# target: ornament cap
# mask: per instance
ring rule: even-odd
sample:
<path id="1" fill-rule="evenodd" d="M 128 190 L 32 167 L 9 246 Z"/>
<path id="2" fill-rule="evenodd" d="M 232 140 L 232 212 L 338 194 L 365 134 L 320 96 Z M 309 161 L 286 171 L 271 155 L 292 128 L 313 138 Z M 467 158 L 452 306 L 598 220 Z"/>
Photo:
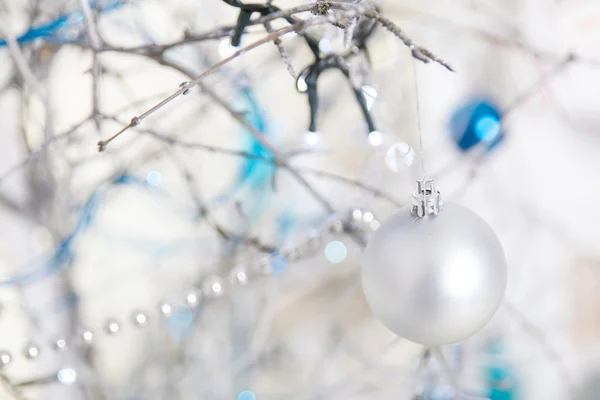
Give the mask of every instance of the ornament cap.
<path id="1" fill-rule="evenodd" d="M 429 178 L 424 178 L 417 181 L 417 189 L 413 194 L 411 213 L 417 217 L 422 218 L 428 215 L 438 215 L 440 212 L 443 205 L 440 192 L 435 189 L 433 179 Z"/>

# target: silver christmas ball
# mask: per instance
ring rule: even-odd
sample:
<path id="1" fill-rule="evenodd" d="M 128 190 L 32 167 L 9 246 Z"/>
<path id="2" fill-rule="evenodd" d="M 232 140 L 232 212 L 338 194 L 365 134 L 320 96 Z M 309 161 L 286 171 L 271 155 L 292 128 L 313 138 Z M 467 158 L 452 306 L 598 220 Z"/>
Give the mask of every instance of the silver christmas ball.
<path id="1" fill-rule="evenodd" d="M 503 249 L 494 231 L 477 215 L 468 209 L 456 204 L 445 204 L 442 211 L 432 206 L 432 212 L 424 212 L 419 218 L 412 205 L 402 208 L 381 226 L 373 236 L 365 251 L 362 272 L 362 283 L 367 302 L 375 315 L 391 330 L 400 336 L 412 341 L 431 346 L 458 342 L 477 332 L 492 318 L 502 301 L 506 284 L 506 263 Z M 431 191 L 427 191 L 427 201 L 431 200 Z"/>

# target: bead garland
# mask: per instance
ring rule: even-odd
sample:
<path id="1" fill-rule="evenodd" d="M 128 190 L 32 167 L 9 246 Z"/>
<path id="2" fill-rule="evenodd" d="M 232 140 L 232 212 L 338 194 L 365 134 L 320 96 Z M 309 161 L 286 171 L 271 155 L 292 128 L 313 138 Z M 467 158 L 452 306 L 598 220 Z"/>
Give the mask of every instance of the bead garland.
<path id="1" fill-rule="evenodd" d="M 351 208 L 343 217 L 333 214 L 328 217 L 324 228 L 319 230 L 312 230 L 307 234 L 307 238 L 296 247 L 286 243 L 278 252 L 258 256 L 254 263 L 249 265 L 239 264 L 233 267 L 226 276 L 212 275 L 205 277 L 199 285 L 188 289 L 178 296 L 183 300 L 183 304 L 192 310 L 198 307 L 203 300 L 219 299 L 226 295 L 231 288 L 246 285 L 251 280 L 274 275 L 279 275 L 286 271 L 289 262 L 300 260 L 304 257 L 312 255 L 321 247 L 323 237 L 327 234 L 344 234 L 346 224 L 369 231 L 376 231 L 380 225 L 372 212 L 363 208 Z M 62 337 L 56 338 L 50 342 L 48 348 L 57 353 L 63 352 L 74 346 L 91 346 L 98 332 L 110 337 L 118 335 L 127 325 L 112 317 L 106 319 L 101 330 L 94 331 L 87 327 L 80 327 L 72 338 Z M 128 323 L 136 329 L 141 330 L 150 326 L 152 320 L 150 311 L 137 308 L 130 312 Z M 27 360 L 31 361 L 36 359 L 48 349 L 31 340 L 27 340 L 21 348 L 21 355 Z M 157 307 L 158 313 L 164 317 L 173 316 L 175 304 L 167 302 L 160 302 Z M 0 369 L 5 368 L 14 361 L 13 354 L 6 350 L 0 350 Z"/>

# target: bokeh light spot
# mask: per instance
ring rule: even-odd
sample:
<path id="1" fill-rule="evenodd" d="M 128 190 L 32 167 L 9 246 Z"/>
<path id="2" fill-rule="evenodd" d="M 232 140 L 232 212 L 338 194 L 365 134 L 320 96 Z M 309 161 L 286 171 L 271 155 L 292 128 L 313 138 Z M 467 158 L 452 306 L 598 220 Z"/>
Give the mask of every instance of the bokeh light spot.
<path id="1" fill-rule="evenodd" d="M 326 259 L 330 262 L 336 264 L 343 262 L 347 256 L 347 248 L 342 242 L 338 241 L 333 241 L 328 243 L 324 250 Z"/>
<path id="2" fill-rule="evenodd" d="M 475 131 L 480 140 L 488 142 L 494 140 L 496 136 L 500 133 L 500 123 L 497 118 L 490 116 L 485 116 L 480 119 L 476 122 Z"/>
<path id="3" fill-rule="evenodd" d="M 221 41 L 218 47 L 218 49 L 220 56 L 224 59 L 229 57 L 232 56 L 235 52 L 239 50 L 239 48 L 231 45 L 231 39 L 227 38 Z"/>
<path id="4" fill-rule="evenodd" d="M 60 383 L 67 385 L 71 385 L 76 382 L 77 377 L 77 373 L 74 369 L 69 367 L 65 367 L 65 368 L 60 369 L 57 374 L 57 378 Z"/>
<path id="5" fill-rule="evenodd" d="M 386 153 L 385 159 L 385 163 L 388 169 L 396 173 L 400 172 L 411 166 L 414 162 L 415 158 L 415 152 L 411 146 L 404 142 L 397 142 L 390 147 Z"/>
<path id="6" fill-rule="evenodd" d="M 297 90 L 302 93 L 306 92 L 308 88 L 305 78 L 306 77 L 300 76 L 299 76 L 296 83 Z"/>
<path id="7" fill-rule="evenodd" d="M 332 50 L 332 48 L 330 40 L 327 38 L 322 38 L 319 42 L 319 50 L 324 53 L 330 53 Z"/>
<path id="8" fill-rule="evenodd" d="M 377 131 L 373 131 L 368 134 L 368 140 L 371 146 L 375 147 L 380 146 L 383 142 L 383 136 L 381 132 Z"/>
<path id="9" fill-rule="evenodd" d="M 319 145 L 321 142 L 321 136 L 319 132 L 310 131 L 310 130 L 305 132 L 304 136 L 304 140 L 307 145 L 312 147 L 313 146 Z"/>
<path id="10" fill-rule="evenodd" d="M 158 187 L 160 184 L 162 180 L 162 174 L 159 172 L 155 170 L 151 171 L 147 174 L 146 180 L 149 185 L 153 187 Z"/>

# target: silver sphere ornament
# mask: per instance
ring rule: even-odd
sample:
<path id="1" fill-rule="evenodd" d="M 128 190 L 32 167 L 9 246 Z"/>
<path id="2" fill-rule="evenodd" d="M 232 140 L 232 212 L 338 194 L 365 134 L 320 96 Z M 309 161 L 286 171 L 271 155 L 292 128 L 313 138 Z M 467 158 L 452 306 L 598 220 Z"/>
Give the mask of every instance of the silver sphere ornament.
<path id="1" fill-rule="evenodd" d="M 402 208 L 381 225 L 370 241 L 365 251 L 362 269 L 362 283 L 367 302 L 375 315 L 391 330 L 400 336 L 412 341 L 426 345 L 433 346 L 458 342 L 478 332 L 494 315 L 502 301 L 506 285 L 506 260 L 500 241 L 489 225 L 475 213 L 457 204 L 445 204 L 442 211 L 440 193 L 435 191 L 432 180 L 419 181 L 412 205 Z"/>

